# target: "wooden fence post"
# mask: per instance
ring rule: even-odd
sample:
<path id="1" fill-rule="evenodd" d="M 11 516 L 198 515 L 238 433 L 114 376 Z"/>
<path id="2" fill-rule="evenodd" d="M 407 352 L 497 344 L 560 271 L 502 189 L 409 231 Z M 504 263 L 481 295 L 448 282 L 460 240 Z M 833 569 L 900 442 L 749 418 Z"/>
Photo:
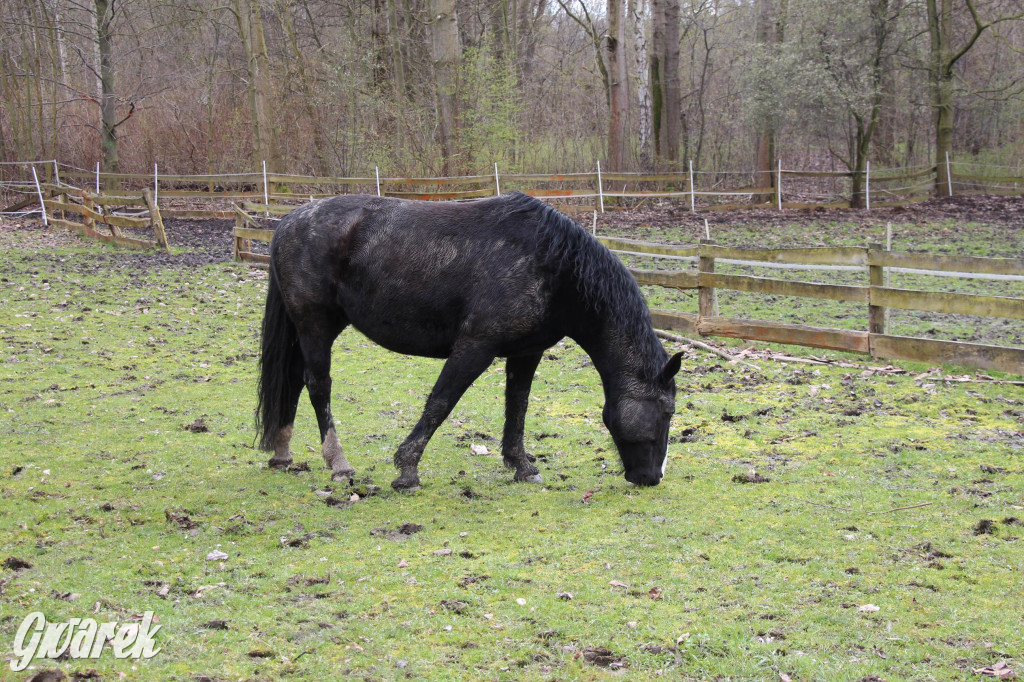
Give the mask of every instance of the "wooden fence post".
<path id="1" fill-rule="evenodd" d="M 691 213 L 695 211 L 695 194 L 693 170 L 693 164 L 692 159 L 688 161 L 688 177 L 690 208 Z"/>
<path id="2" fill-rule="evenodd" d="M 947 178 L 947 184 L 948 196 L 953 196 L 952 179 L 950 156 L 948 150 L 945 154 L 945 163 Z"/>
<path id="3" fill-rule="evenodd" d="M 874 287 L 885 287 L 885 269 L 879 263 L 882 247 L 881 243 L 871 242 L 868 246 L 869 280 L 869 301 L 875 298 Z M 874 334 L 886 334 L 886 307 L 875 305 L 869 303 L 869 333 Z"/>
<path id="4" fill-rule="evenodd" d="M 717 297 L 715 287 L 705 284 L 705 274 L 713 275 L 715 268 L 715 257 L 710 255 L 704 255 L 710 250 L 706 247 L 715 245 L 711 239 L 701 239 L 698 254 L 698 327 L 700 319 L 717 316 Z"/>
<path id="5" fill-rule="evenodd" d="M 49 224 L 45 202 L 35 166 L 33 164 L 32 170 L 36 188 L 41 210 L 41 214 L 44 226 L 48 227 Z"/>
<path id="6" fill-rule="evenodd" d="M 233 261 L 240 261 L 239 251 L 240 253 L 240 244 L 241 238 L 237 236 L 240 229 L 244 227 L 243 219 L 240 213 L 240 206 L 236 203 L 235 220 L 235 229 L 233 232 Z"/>
<path id="7" fill-rule="evenodd" d="M 780 212 L 782 209 L 782 161 L 779 157 L 777 167 L 776 190 L 777 207 Z"/>
<path id="8" fill-rule="evenodd" d="M 143 197 L 150 211 L 150 218 L 154 233 L 156 243 L 161 246 L 170 254 L 170 249 L 158 204 L 154 195 L 149 189 L 145 189 L 143 193 Z"/>
<path id="9" fill-rule="evenodd" d="M 95 232 L 95 221 L 92 214 L 95 210 L 93 198 L 88 192 L 82 190 L 81 195 L 83 206 L 86 210 L 82 217 L 84 232 L 87 236 L 94 236 Z"/>

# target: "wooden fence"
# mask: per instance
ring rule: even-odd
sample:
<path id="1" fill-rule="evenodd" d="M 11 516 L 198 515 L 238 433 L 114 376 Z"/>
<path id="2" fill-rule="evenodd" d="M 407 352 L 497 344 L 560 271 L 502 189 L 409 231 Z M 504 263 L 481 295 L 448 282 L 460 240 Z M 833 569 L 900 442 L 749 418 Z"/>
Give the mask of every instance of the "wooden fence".
<path id="1" fill-rule="evenodd" d="M 32 206 L 41 180 L 67 190 L 87 188 L 99 196 L 101 187 L 118 186 L 117 194 L 136 193 L 148 186 L 157 200 L 165 200 L 164 215 L 185 218 L 232 218 L 232 210 L 212 200 L 280 201 L 302 197 L 309 199 L 354 192 L 423 200 L 452 200 L 480 198 L 516 189 L 549 201 L 564 210 L 604 210 L 612 201 L 629 203 L 652 198 L 672 198 L 693 209 L 717 210 L 762 206 L 780 208 L 847 207 L 851 203 L 852 181 L 856 175 L 862 188 L 865 208 L 904 204 L 934 195 L 938 169 L 935 164 L 891 169 L 872 169 L 870 163 L 863 172 L 785 169 L 781 164 L 771 171 L 705 171 L 688 164 L 679 172 L 640 173 L 603 171 L 598 163 L 593 171 L 569 173 L 502 173 L 496 163 L 492 173 L 450 177 L 384 177 L 375 167 L 373 175 L 354 177 L 324 177 L 262 172 L 184 175 L 164 174 L 105 173 L 74 168 L 51 160 L 0 165 L 0 194 L 8 190 L 19 199 L 4 207 L 4 211 L 21 211 Z M 983 165 L 949 159 L 945 164 L 945 194 L 1024 194 L 1024 177 L 1020 168 Z M 181 206 L 180 201 L 209 200 L 205 207 Z M 20 168 L 23 180 L 8 179 L 8 174 Z M 24 168 L 31 168 L 32 175 L 24 178 Z"/>
<path id="2" fill-rule="evenodd" d="M 253 252 L 252 247 L 252 241 L 269 243 L 273 237 L 274 231 L 263 227 L 259 218 L 255 217 L 252 213 L 262 213 L 266 216 L 279 216 L 284 215 L 297 207 L 289 205 L 274 205 L 256 204 L 249 202 L 243 202 L 234 205 L 235 226 L 233 232 L 233 255 L 235 260 L 264 264 L 269 263 L 269 255 Z"/>
<path id="3" fill-rule="evenodd" d="M 957 274 L 1024 280 L 1024 259 L 931 255 L 885 251 L 878 243 L 863 247 L 760 249 L 723 247 L 704 239 L 698 246 L 676 247 L 602 236 L 600 241 L 617 253 L 697 260 L 698 270 L 657 271 L 630 269 L 639 284 L 698 291 L 698 312 L 694 314 L 663 310 L 651 310 L 656 328 L 701 335 L 737 338 L 869 354 L 873 358 L 956 364 L 1024 375 L 1024 348 L 1020 348 L 900 336 L 887 333 L 886 308 L 1024 320 L 1024 299 L 970 294 L 903 289 L 886 286 L 885 268 L 903 272 Z M 856 331 L 776 322 L 719 317 L 715 295 L 718 289 L 859 303 L 865 304 L 866 331 Z M 867 282 L 863 285 L 822 284 L 715 272 L 715 261 L 746 265 L 857 266 L 867 269 Z"/>
<path id="4" fill-rule="evenodd" d="M 762 204 L 782 209 L 820 206 L 849 207 L 850 201 L 831 193 L 821 201 L 808 201 L 808 187 L 795 184 L 801 181 L 846 181 L 854 175 L 849 172 L 805 171 L 780 168 L 776 171 L 723 173 L 698 171 L 647 173 L 620 172 L 536 173 L 501 173 L 447 177 L 325 177 L 266 173 L 249 173 L 214 175 L 193 175 L 93 174 L 80 171 L 63 172 L 62 177 L 79 183 L 95 181 L 97 185 L 110 180 L 136 187 L 147 184 L 158 189 L 160 198 L 222 199 L 273 202 L 303 197 L 312 199 L 357 192 L 420 200 L 460 200 L 487 197 L 515 189 L 549 201 L 575 202 L 558 207 L 604 211 L 606 203 L 621 199 L 668 198 L 682 200 L 693 210 L 699 208 L 728 209 L 757 205 L 750 200 L 759 196 Z M 935 165 L 907 171 L 880 172 L 864 179 L 868 202 L 878 207 L 930 196 L 935 173 Z M 168 209 L 166 214 L 178 217 L 229 217 L 230 212 L 187 209 Z M 1024 178 L 1019 178 L 1020 191 L 1024 194 Z"/>
<path id="5" fill-rule="evenodd" d="M 761 249 L 724 247 L 705 239 L 697 246 L 679 247 L 612 237 L 597 238 L 614 253 L 697 261 L 697 270 L 660 271 L 629 268 L 638 284 L 698 291 L 697 314 L 657 309 L 650 311 L 656 328 L 694 335 L 726 337 L 868 354 L 873 358 L 955 364 L 1024 375 L 1024 348 L 900 336 L 888 333 L 887 308 L 1024 320 L 1024 299 L 1005 297 L 905 289 L 886 286 L 886 269 L 925 274 L 934 273 L 1024 280 L 1024 259 L 933 255 L 884 251 L 879 243 L 860 247 Z M 724 290 L 859 303 L 865 306 L 866 329 L 862 331 L 718 316 L 717 290 Z M 714 272 L 716 261 L 751 266 L 780 265 L 864 268 L 868 280 L 862 285 L 826 284 Z M 252 251 L 251 241 L 270 242 L 274 230 L 264 228 L 253 214 L 283 215 L 295 207 L 245 203 L 235 206 L 235 260 L 268 263 L 269 257 Z"/>
<path id="6" fill-rule="evenodd" d="M 70 190 L 67 186 L 47 185 L 43 187 L 52 197 L 43 200 L 48 222 L 68 227 L 88 237 L 133 248 L 161 248 L 170 251 L 159 206 L 148 189 L 138 194 L 120 196 L 94 195 L 82 190 Z M 126 230 L 152 232 L 154 239 L 148 240 L 126 235 Z M 131 208 L 142 209 L 133 215 L 124 215 L 123 212 Z M 69 220 L 69 214 L 80 216 L 80 221 Z M 105 228 L 107 232 L 100 232 L 100 226 Z"/>

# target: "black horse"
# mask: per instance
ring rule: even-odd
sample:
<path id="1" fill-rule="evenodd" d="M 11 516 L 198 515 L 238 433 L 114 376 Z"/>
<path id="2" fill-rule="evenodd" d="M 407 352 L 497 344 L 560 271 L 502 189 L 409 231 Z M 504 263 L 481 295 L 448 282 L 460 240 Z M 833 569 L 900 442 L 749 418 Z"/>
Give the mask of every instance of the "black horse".
<path id="1" fill-rule="evenodd" d="M 669 424 L 674 410 L 675 376 L 680 367 L 680 353 L 670 358 L 656 336 L 639 286 L 618 259 L 578 224 L 542 202 L 519 192 L 469 203 L 431 203 L 365 196 L 346 196 L 314 201 L 282 218 L 272 242 L 268 293 L 263 323 L 257 420 L 263 450 L 273 451 L 272 468 L 290 464 L 289 443 L 300 394 L 305 384 L 318 421 L 324 458 L 336 481 L 354 474 L 342 451 L 331 413 L 330 355 L 333 341 L 349 323 L 379 345 L 399 353 L 447 359 L 413 431 L 398 448 L 393 461 L 401 473 L 391 486 L 402 491 L 419 487 L 418 464 L 429 439 L 473 381 L 499 356 L 506 359 L 506 402 L 502 454 L 516 481 L 541 481 L 539 473 L 524 450 L 523 431 L 532 379 L 544 351 L 568 335 L 590 355 L 605 387 L 603 419 L 619 451 L 627 480 L 640 485 L 657 485 L 664 474 Z"/>

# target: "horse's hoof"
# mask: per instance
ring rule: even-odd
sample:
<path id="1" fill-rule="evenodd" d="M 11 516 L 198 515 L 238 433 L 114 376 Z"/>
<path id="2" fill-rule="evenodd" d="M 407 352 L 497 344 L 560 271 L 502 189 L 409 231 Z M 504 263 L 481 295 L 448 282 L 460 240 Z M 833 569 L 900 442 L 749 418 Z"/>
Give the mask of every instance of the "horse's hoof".
<path id="1" fill-rule="evenodd" d="M 538 484 L 543 483 L 543 479 L 542 475 L 538 473 L 526 477 L 522 480 L 525 482 Z"/>
<path id="2" fill-rule="evenodd" d="M 392 488 L 400 492 L 411 492 L 420 489 L 420 482 L 417 476 L 408 476 L 403 475 L 395 479 L 391 484 Z"/>
<path id="3" fill-rule="evenodd" d="M 268 467 L 271 469 L 276 469 L 283 470 L 287 468 L 293 464 L 292 460 L 282 460 L 270 459 L 268 462 Z"/>
<path id="4" fill-rule="evenodd" d="M 346 470 L 348 471 L 336 472 L 332 474 L 332 482 L 348 481 L 350 484 L 355 475 L 355 470 Z"/>

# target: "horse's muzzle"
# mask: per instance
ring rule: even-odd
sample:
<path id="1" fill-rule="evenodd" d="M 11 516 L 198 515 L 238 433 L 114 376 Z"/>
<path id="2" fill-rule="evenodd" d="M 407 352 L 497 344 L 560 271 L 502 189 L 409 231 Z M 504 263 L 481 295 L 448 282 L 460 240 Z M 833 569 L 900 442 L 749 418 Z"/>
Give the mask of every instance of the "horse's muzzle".
<path id="1" fill-rule="evenodd" d="M 639 471 L 630 471 L 625 474 L 626 480 L 636 485 L 643 486 L 654 486 L 659 484 L 662 477 L 661 470 L 643 470 Z"/>

